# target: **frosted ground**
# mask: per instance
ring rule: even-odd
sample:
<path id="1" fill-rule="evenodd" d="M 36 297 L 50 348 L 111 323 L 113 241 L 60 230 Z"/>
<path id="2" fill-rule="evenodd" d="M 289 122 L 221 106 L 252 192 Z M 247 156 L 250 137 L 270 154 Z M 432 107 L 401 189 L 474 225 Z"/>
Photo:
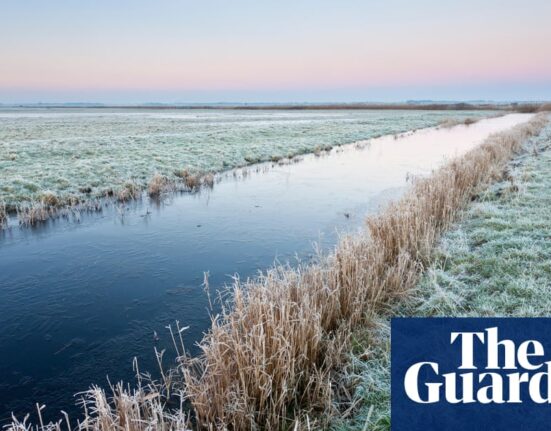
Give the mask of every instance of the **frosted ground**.
<path id="1" fill-rule="evenodd" d="M 215 172 L 252 163 L 289 157 L 323 148 L 434 125 L 451 118 L 460 120 L 492 115 L 488 112 L 450 111 L 306 111 L 162 110 L 105 110 L 1 109 L 0 114 L 0 199 L 11 210 L 20 205 L 41 200 L 45 194 L 55 194 L 62 202 L 74 197 L 83 200 L 116 192 L 130 181 L 144 188 L 155 173 L 173 177 L 175 172 L 186 169 L 192 172 Z"/>
<path id="2" fill-rule="evenodd" d="M 350 420 L 337 420 L 331 430 L 336 431 L 358 431 L 363 430 L 386 431 L 391 429 L 390 398 L 390 316 L 447 317 L 548 317 L 551 307 L 551 213 L 548 209 L 551 205 L 551 124 L 539 134 L 526 143 L 527 152 L 516 157 L 509 165 L 510 177 L 493 185 L 480 196 L 465 213 L 463 219 L 444 235 L 433 255 L 433 261 L 411 296 L 391 309 L 388 315 L 376 319 L 371 327 L 355 334 L 351 374 L 360 382 L 357 388 L 358 409 Z"/>

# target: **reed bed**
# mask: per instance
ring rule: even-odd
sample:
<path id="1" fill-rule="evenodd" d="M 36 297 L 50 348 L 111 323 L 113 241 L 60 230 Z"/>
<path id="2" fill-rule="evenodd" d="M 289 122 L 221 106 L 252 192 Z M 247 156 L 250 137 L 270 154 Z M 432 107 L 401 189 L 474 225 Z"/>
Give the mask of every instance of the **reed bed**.
<path id="1" fill-rule="evenodd" d="M 547 122 L 547 116 L 538 115 L 528 122 L 505 132 L 492 135 L 481 145 L 434 172 L 429 178 L 417 178 L 402 199 L 389 205 L 380 213 L 367 219 L 365 229 L 359 233 L 342 238 L 332 254 L 294 268 L 278 266 L 251 280 L 235 280 L 230 298 L 218 316 L 213 318 L 211 329 L 200 344 L 201 355 L 191 358 L 178 346 L 179 366 L 174 375 L 180 377 L 182 395 L 194 414 L 194 428 L 234 430 L 319 429 L 323 424 L 312 420 L 321 412 L 336 412 L 333 398 L 338 387 L 338 371 L 345 361 L 351 329 L 368 323 L 373 315 L 407 293 L 416 282 L 428 262 L 431 251 L 440 235 L 486 184 L 503 177 L 509 158 L 521 149 L 525 140 L 539 132 Z M 112 400 L 96 387 L 88 392 L 86 419 L 77 426 L 83 430 L 138 430 L 161 429 L 180 430 L 189 425 L 183 406 L 172 410 L 162 404 L 169 398 L 157 389 L 160 385 L 134 391 L 120 386 L 112 389 Z M 14 421 L 9 430 L 31 430 L 32 424 Z M 61 423 L 34 426 L 43 430 L 59 429 Z"/>
<path id="2" fill-rule="evenodd" d="M 73 197 L 86 201 L 118 193 L 127 181 L 135 182 L 145 194 L 155 173 L 164 175 L 173 180 L 175 171 L 186 169 L 193 173 L 224 172 L 258 162 L 310 153 L 318 146 L 338 145 L 436 125 L 441 118 L 485 117 L 493 113 L 481 110 L 439 111 L 344 111 L 337 113 L 293 112 L 290 117 L 286 113 L 266 112 L 262 122 L 255 121 L 259 113 L 229 110 L 207 112 L 175 111 L 165 115 L 150 115 L 156 111 L 152 106 L 152 110 L 126 109 L 116 115 L 106 111 L 103 115 L 80 115 L 99 113 L 97 108 L 85 108 L 73 116 L 70 109 L 39 109 L 45 115 L 29 116 L 19 109 L 13 110 L 13 114 L 0 119 L 0 163 L 2 167 L 0 178 L 0 200 L 5 202 L 10 212 L 20 205 L 39 202 L 43 192 L 49 190 L 56 193 L 63 206 L 68 198 Z M 318 127 L 312 128 L 312 120 Z"/>
<path id="3" fill-rule="evenodd" d="M 8 213 L 16 214 L 20 226 L 28 227 L 36 225 L 58 217 L 65 217 L 69 214 L 85 211 L 100 211 L 104 205 L 111 202 L 122 203 L 141 199 L 144 194 L 144 188 L 134 181 L 127 181 L 117 190 L 109 189 L 102 198 L 95 198 L 81 199 L 75 196 L 61 198 L 53 192 L 45 191 L 38 201 L 32 201 L 9 207 L 4 204 L 0 204 L 0 230 L 8 227 Z M 170 178 L 156 173 L 149 182 L 145 191 L 150 198 L 158 199 L 171 192 L 198 192 L 202 187 L 213 188 L 217 177 L 211 173 L 193 174 L 186 170 L 175 173 L 175 178 Z"/>
<path id="4" fill-rule="evenodd" d="M 469 126 L 477 123 L 484 118 L 472 117 L 466 117 L 461 119 L 459 118 L 446 118 L 442 120 L 438 123 L 437 128 L 442 128 L 446 129 L 454 127 L 460 125 Z M 490 118 L 496 118 L 507 114 L 503 111 L 485 117 L 485 119 Z M 544 105 L 538 106 L 537 110 L 531 111 L 532 113 L 539 112 L 544 112 Z"/>
<path id="5" fill-rule="evenodd" d="M 468 117 L 466 118 L 461 120 L 452 118 L 445 119 L 441 121 L 438 125 L 439 128 L 451 128 L 458 125 L 464 125 L 468 126 L 476 123 L 480 120 L 478 118 L 474 118 Z"/>
<path id="6" fill-rule="evenodd" d="M 154 197 L 159 197 L 162 193 L 167 191 L 169 183 L 169 179 L 165 176 L 159 174 L 155 174 L 148 184 L 148 192 L 149 196 Z"/>
<path id="7" fill-rule="evenodd" d="M 370 314 L 404 294 L 412 287 L 428 260 L 431 250 L 442 231 L 456 218 L 458 213 L 476 194 L 479 188 L 501 177 L 508 161 L 514 153 L 520 150 L 525 139 L 538 133 L 547 121 L 546 117 L 538 116 L 528 122 L 503 133 L 493 135 L 480 146 L 436 171 L 429 178 L 417 179 L 407 194 L 399 201 L 390 205 L 378 215 L 368 218 L 365 230 L 359 234 L 342 238 L 334 253 L 315 264 L 302 265 L 295 269 L 277 267 L 254 280 L 236 281 L 233 287 L 232 303 L 213 321 L 211 331 L 200 345 L 203 354 L 193 359 L 182 358 L 186 393 L 193 406 L 198 423 L 212 428 L 247 429 L 281 429 L 289 425 L 290 418 L 331 409 L 332 373 L 341 363 L 350 328 L 365 323 Z"/>

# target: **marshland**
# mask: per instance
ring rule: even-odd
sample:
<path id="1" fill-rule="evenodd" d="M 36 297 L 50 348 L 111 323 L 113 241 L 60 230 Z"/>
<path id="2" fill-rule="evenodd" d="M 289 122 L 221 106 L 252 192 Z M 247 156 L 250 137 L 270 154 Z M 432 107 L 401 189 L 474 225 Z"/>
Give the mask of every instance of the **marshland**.
<path id="1" fill-rule="evenodd" d="M 8 212 L 20 215 L 20 220 L 25 223 L 43 220 L 59 209 L 78 206 L 95 207 L 99 198 L 112 197 L 120 201 L 132 200 L 145 190 L 155 195 L 170 185 L 179 185 L 192 191 L 208 174 L 265 161 L 277 161 L 343 144 L 435 125 L 449 121 L 459 122 L 493 115 L 491 110 L 432 111 L 420 110 L 365 110 L 361 111 L 327 110 L 274 111 L 157 109 L 118 109 L 0 108 L 0 200 Z"/>
<path id="2" fill-rule="evenodd" d="M 550 0 L 496 1 L 266 1 L 6 0 L 0 7 L 0 429 L 8 431 L 388 431 L 390 427 L 390 320 L 395 316 L 549 316 L 551 141 L 551 9 Z M 432 420 L 415 420 L 413 411 L 406 425 L 422 423 L 421 429 L 438 429 L 437 419 L 452 417 L 435 413 Z M 530 422 L 535 415 L 519 415 Z"/>
<path id="3" fill-rule="evenodd" d="M 17 155 L 4 159 L 2 185 L 6 227 L 0 235 L 0 322 L 4 329 L 0 342 L 7 354 L 0 361 L 3 376 L 0 404 L 5 422 L 13 411 L 20 420 L 30 411 L 32 423 L 59 419 L 61 410 L 69 412 L 73 425 L 84 416 L 74 395 L 98 384 L 87 408 L 91 428 L 110 430 L 125 415 L 134 422 L 137 408 L 145 421 L 165 421 L 168 427 L 181 423 L 226 424 L 238 430 L 258 426 L 285 427 L 295 421 L 317 421 L 321 410 L 338 412 L 329 383 L 345 361 L 349 324 L 367 324 L 364 317 L 416 279 L 419 265 L 417 253 L 430 246 L 477 186 L 498 176 L 508 156 L 541 127 L 541 114 L 512 114 L 496 117 L 493 111 L 244 112 L 111 112 L 19 110 L 4 113 L 3 152 Z M 20 226 L 8 207 L 30 204 L 45 205 L 44 194 L 63 200 L 75 194 L 83 204 L 99 198 L 98 207 L 89 212 L 67 204 L 62 216 Z M 417 228 L 408 233 L 410 220 L 394 220 L 390 213 L 409 214 L 398 206 L 379 212 L 393 201 L 412 206 L 410 193 L 429 194 L 430 201 L 440 202 L 442 188 L 430 192 L 430 175 L 439 175 L 459 190 L 431 210 L 435 215 L 413 215 Z M 156 383 L 148 388 L 145 382 L 135 396 L 120 394 L 135 413 L 105 410 L 101 388 L 121 380 L 136 388 L 134 357 L 141 372 L 150 372 Z M 504 146 L 489 159 L 470 156 L 456 168 L 470 173 L 459 185 L 437 169 L 471 153 L 486 139 L 499 131 L 493 146 Z M 131 199 L 101 199 L 107 189 L 115 189 L 131 179 L 136 186 Z M 108 175 L 99 168 L 113 151 L 117 154 L 115 170 Z M 366 215 L 371 215 L 369 229 L 374 239 L 367 239 L 363 226 Z M 47 169 L 36 170 L 45 154 L 52 156 Z M 384 241 L 379 254 L 372 256 L 373 240 Z M 375 274 L 382 284 L 375 289 L 367 280 Z M 166 185 L 181 180 L 185 187 L 176 191 Z M 375 262 L 391 269 L 376 274 Z M 399 233 L 409 240 L 404 244 L 392 236 Z M 75 159 L 72 146 L 78 146 L 82 156 Z M 177 407 L 182 392 L 186 408 Z M 200 137 L 213 140 L 202 147 Z M 112 423 L 101 428 L 96 419 Z M 185 181 L 202 181 L 201 188 Z M 227 141 L 217 139 L 230 130 Z M 35 402 L 44 407 L 37 416 Z M 190 180 L 198 172 L 209 174 Z M 157 145 L 148 147 L 150 137 Z"/>

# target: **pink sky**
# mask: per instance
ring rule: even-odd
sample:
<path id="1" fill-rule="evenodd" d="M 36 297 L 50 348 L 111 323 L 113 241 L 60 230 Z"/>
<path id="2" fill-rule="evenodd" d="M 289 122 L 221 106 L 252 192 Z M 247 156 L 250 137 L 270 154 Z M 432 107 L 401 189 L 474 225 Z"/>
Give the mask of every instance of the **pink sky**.
<path id="1" fill-rule="evenodd" d="M 447 98 L 439 89 L 450 87 L 483 90 L 485 85 L 495 90 L 500 84 L 505 98 L 513 86 L 521 97 L 524 85 L 528 95 L 537 95 L 540 86 L 541 99 L 551 98 L 551 2 L 540 0 L 516 1 L 419 1 L 347 1 L 338 4 L 322 1 L 277 2 L 223 1 L 187 2 L 159 1 L 109 2 L 105 0 L 74 2 L 63 0 L 21 2 L 10 0 L 3 3 L 0 15 L 0 101 L 52 97 L 59 101 L 85 99 L 98 94 L 115 99 L 132 92 L 160 100 L 173 93 L 174 99 L 201 98 L 200 93 L 222 100 L 240 91 L 263 97 L 282 91 L 290 99 L 324 92 L 338 98 L 340 88 L 345 100 L 357 88 L 357 99 L 370 99 L 370 89 L 395 88 L 425 88 L 427 98 Z"/>

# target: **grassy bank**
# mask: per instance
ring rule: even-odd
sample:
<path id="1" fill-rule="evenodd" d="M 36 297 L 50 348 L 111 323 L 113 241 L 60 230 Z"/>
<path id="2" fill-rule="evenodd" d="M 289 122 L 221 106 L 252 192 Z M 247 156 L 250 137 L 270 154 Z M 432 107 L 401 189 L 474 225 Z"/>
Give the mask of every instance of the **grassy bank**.
<path id="1" fill-rule="evenodd" d="M 180 367 L 169 374 L 164 372 L 162 384 L 140 385 L 139 389 L 115 388 L 112 401 L 100 388 L 88 392 L 85 428 L 97 430 L 118 429 L 181 429 L 187 418 L 185 407 L 167 404 L 178 390 L 191 407 L 197 426 L 212 429 L 291 429 L 295 426 L 318 428 L 325 425 L 323 413 L 340 414 L 334 400 L 345 379 L 341 369 L 346 363 L 350 347 L 358 343 L 349 336 L 358 328 L 368 325 L 371 338 L 378 332 L 373 324 L 373 315 L 383 315 L 390 305 L 408 294 L 431 259 L 432 250 L 441 233 L 453 223 L 462 209 L 486 186 L 506 175 L 506 166 L 511 157 L 520 151 L 524 142 L 544 128 L 546 117 L 539 116 L 506 132 L 493 135 L 481 145 L 436 171 L 429 178 L 417 179 L 403 198 L 369 219 L 365 230 L 341 240 L 334 252 L 315 263 L 305 264 L 293 269 L 285 267 L 274 268 L 256 279 L 236 282 L 226 308 L 214 318 L 211 330 L 200 344 L 202 355 L 190 359 L 179 341 L 180 329 L 174 332 L 175 347 L 178 351 Z"/>
<path id="2" fill-rule="evenodd" d="M 372 328 L 354 333 L 354 356 L 348 371 L 350 380 L 359 384 L 354 397 L 358 411 L 348 420 L 333 423 L 334 430 L 387 430 L 390 426 L 389 323 L 388 316 L 511 316 L 518 317 L 549 316 L 551 312 L 551 211 L 551 127 L 548 126 L 539 137 L 529 143 L 525 152 L 510 163 L 506 178 L 481 193 L 465 213 L 463 219 L 444 235 L 432 256 L 432 263 L 419 283 L 406 300 L 395 306 L 385 315 L 372 320 Z"/>
<path id="3" fill-rule="evenodd" d="M 212 185 L 214 173 L 262 162 L 281 162 L 305 153 L 316 153 L 335 146 L 437 125 L 448 118 L 458 122 L 491 116 L 494 111 L 345 111 L 281 111 L 258 112 L 221 110 L 211 111 L 193 111 L 145 110 L 131 111 L 77 109 L 73 110 L 37 111 L 17 110 L 0 113 L 0 202 L 9 213 L 18 213 L 22 225 L 33 224 L 72 209 L 93 210 L 100 208 L 105 200 L 127 201 L 149 194 L 156 198 L 162 193 L 176 190 L 195 191 L 201 184 Z"/>

